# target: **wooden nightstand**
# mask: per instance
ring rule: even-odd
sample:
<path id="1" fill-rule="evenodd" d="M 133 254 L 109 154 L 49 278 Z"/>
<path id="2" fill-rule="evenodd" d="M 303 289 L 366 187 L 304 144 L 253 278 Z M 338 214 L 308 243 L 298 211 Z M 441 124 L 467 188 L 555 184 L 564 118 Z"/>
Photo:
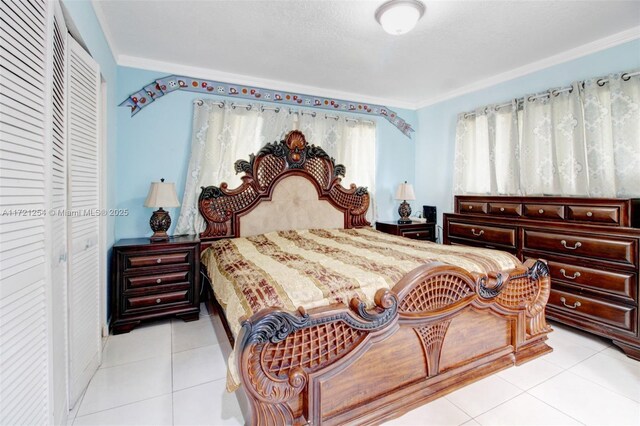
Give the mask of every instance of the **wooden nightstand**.
<path id="1" fill-rule="evenodd" d="M 436 240 L 436 224 L 433 222 L 421 223 L 417 222 L 413 222 L 409 224 L 399 224 L 395 221 L 389 222 L 376 222 L 376 230 L 389 234 L 402 236 L 413 239 L 424 240 L 435 242 Z"/>
<path id="2" fill-rule="evenodd" d="M 114 334 L 129 332 L 142 321 L 170 316 L 176 316 L 186 321 L 193 321 L 199 319 L 200 271 L 200 245 L 197 236 L 179 236 L 171 239 L 167 242 L 150 242 L 148 238 L 128 239 L 119 240 L 113 247 L 112 260 L 111 299 L 111 329 Z"/>

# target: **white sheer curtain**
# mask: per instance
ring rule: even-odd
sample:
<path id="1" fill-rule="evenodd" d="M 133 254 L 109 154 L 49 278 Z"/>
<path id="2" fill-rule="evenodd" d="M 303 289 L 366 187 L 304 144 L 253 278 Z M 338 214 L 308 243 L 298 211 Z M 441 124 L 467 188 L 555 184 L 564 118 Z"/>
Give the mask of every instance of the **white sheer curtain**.
<path id="1" fill-rule="evenodd" d="M 589 195 L 604 197 L 608 196 L 631 197 L 640 196 L 640 77 L 636 76 L 625 80 L 622 74 L 608 75 L 608 82 L 600 85 L 597 78 L 585 81 L 582 97 L 584 105 L 586 150 L 589 166 Z"/>
<path id="2" fill-rule="evenodd" d="M 573 84 L 570 90 L 551 90 L 549 96 L 526 96 L 522 103 L 522 109 L 518 111 L 516 101 L 502 107 L 491 106 L 478 110 L 473 114 L 461 114 L 457 121 L 454 181 L 455 194 L 540 195 L 561 195 L 625 197 L 640 196 L 640 76 L 622 78 L 625 74 L 614 74 L 602 79 L 595 79 Z"/>
<path id="3" fill-rule="evenodd" d="M 263 109 L 260 104 L 234 107 L 232 103 L 225 103 L 209 100 L 201 100 L 194 103 L 194 115 L 192 133 L 191 154 L 180 214 L 174 234 L 196 234 L 204 230 L 204 222 L 198 211 L 198 199 L 202 186 L 217 185 L 226 181 L 232 189 L 241 183 L 240 175 L 235 175 L 234 164 L 237 159 L 248 159 L 249 155 L 256 152 L 266 143 L 282 140 L 289 130 L 301 129 L 309 142 L 323 148 L 340 163 L 345 165 L 347 173 L 344 185 L 354 182 L 361 186 L 367 186 L 374 200 L 376 152 L 376 123 L 342 115 L 330 115 L 308 111 L 291 112 L 287 109 Z"/>
<path id="4" fill-rule="evenodd" d="M 523 126 L 520 153 L 522 159 L 520 180 L 522 193 L 529 195 L 549 195 L 553 194 L 572 195 L 586 195 L 588 191 L 588 176 L 583 127 L 582 109 L 578 84 L 574 83 L 571 90 L 547 97 L 525 97 L 523 109 Z"/>
<path id="5" fill-rule="evenodd" d="M 454 193 L 474 193 L 519 194 L 519 141 L 517 104 L 515 100 L 511 105 L 499 108 L 493 105 L 477 110 L 471 115 L 463 114 L 458 118 L 456 133 L 456 144 L 454 180 Z"/>

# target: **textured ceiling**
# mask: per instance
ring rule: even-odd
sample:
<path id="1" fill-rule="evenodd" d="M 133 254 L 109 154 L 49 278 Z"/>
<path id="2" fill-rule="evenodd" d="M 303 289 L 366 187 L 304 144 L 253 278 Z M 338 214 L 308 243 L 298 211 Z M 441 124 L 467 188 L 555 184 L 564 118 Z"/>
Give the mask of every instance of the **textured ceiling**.
<path id="1" fill-rule="evenodd" d="M 640 25 L 640 1 L 425 1 L 426 14 L 411 33 L 400 36 L 386 34 L 374 19 L 374 12 L 383 1 L 276 0 L 248 1 L 168 1 L 98 0 L 93 3 L 117 56 L 124 62 L 125 57 L 136 57 L 248 76 L 384 99 L 391 105 L 418 105 L 452 91 Z"/>

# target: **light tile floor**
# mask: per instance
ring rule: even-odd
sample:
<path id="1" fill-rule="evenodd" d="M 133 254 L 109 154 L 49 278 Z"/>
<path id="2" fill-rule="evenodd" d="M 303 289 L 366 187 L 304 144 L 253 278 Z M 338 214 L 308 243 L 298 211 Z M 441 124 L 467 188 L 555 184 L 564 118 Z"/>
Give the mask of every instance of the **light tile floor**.
<path id="1" fill-rule="evenodd" d="M 608 341 L 554 323 L 549 342 L 555 352 L 518 367 L 512 367 L 416 409 L 386 424 L 393 425 L 626 425 L 640 425 L 640 363 L 626 357 Z M 220 344 L 226 344 L 225 335 L 218 339 L 213 324 L 219 318 L 207 316 L 205 307 L 199 321 L 186 323 L 180 320 L 169 320 L 139 327 L 128 334 L 109 337 L 104 349 L 102 366 L 94 376 L 81 400 L 69 415 L 69 425 L 237 425 L 245 423 L 235 394 L 225 392 L 226 361 Z"/>

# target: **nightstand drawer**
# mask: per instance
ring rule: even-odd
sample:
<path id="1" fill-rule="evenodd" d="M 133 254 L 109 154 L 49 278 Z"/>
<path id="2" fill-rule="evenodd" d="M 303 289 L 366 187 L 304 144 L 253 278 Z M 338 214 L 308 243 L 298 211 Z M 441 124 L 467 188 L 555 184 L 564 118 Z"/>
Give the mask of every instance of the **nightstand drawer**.
<path id="1" fill-rule="evenodd" d="M 424 228 L 424 229 L 404 231 L 402 231 L 402 236 L 407 238 L 421 240 L 432 240 L 434 236 L 433 235 L 430 228 Z"/>
<path id="2" fill-rule="evenodd" d="M 135 289 L 162 285 L 179 283 L 184 282 L 188 283 L 191 279 L 189 270 L 184 271 L 160 274 L 137 276 L 130 276 L 125 278 L 125 289 Z"/>
<path id="3" fill-rule="evenodd" d="M 181 291 L 174 292 L 132 297 L 125 297 L 125 305 L 127 310 L 132 309 L 137 309 L 167 305 L 179 303 L 189 303 L 189 289 Z"/>
<path id="4" fill-rule="evenodd" d="M 148 255 L 126 255 L 126 269 L 130 269 L 153 266 L 174 265 L 178 265 L 180 264 L 188 266 L 190 261 L 189 256 L 190 258 L 191 251 L 182 251 L 178 252 L 160 252 L 156 254 Z"/>
<path id="5" fill-rule="evenodd" d="M 449 223 L 448 230 L 450 236 L 481 242 L 511 247 L 515 247 L 516 243 L 516 234 L 515 229 L 511 228 L 496 227 L 479 224 L 469 224 L 450 221 Z"/>

